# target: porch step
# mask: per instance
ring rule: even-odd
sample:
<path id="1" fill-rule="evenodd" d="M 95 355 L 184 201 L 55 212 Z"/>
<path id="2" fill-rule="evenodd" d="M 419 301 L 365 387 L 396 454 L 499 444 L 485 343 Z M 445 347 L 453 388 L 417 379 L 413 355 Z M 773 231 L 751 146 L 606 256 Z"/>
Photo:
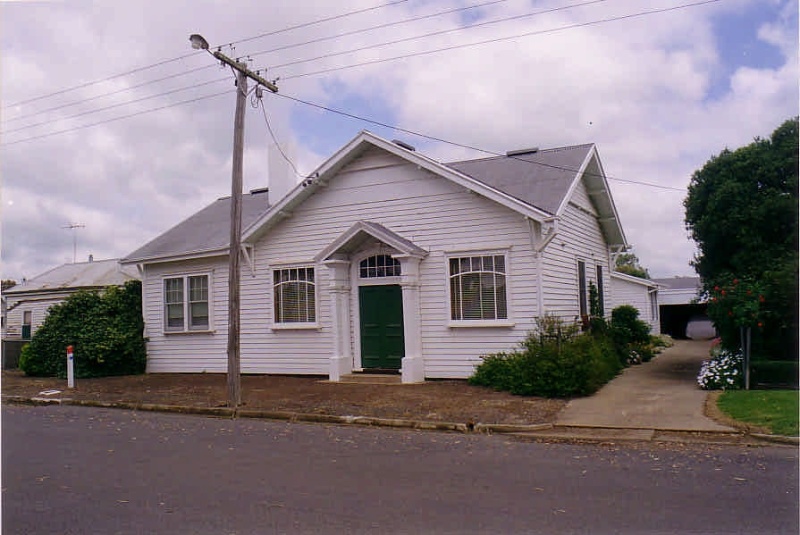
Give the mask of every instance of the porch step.
<path id="1" fill-rule="evenodd" d="M 353 374 L 347 374 L 340 377 L 340 383 L 367 384 L 397 385 L 402 384 L 402 379 L 400 374 L 380 374 L 358 373 Z"/>

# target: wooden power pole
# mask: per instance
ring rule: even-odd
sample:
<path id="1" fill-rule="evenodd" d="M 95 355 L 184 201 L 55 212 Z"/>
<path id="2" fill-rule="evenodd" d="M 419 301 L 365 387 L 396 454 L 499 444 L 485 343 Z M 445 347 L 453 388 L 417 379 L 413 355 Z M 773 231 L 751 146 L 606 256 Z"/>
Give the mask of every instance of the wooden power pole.
<path id="1" fill-rule="evenodd" d="M 219 51 L 210 52 L 214 57 L 234 70 L 236 78 L 237 96 L 235 111 L 232 168 L 232 179 L 230 223 L 228 306 L 227 380 L 228 400 L 229 407 L 236 408 L 241 404 L 240 326 L 240 267 L 242 194 L 243 182 L 243 165 L 245 108 L 248 89 L 248 78 L 274 92 L 278 91 L 277 86 L 248 69 L 246 65 L 226 56 Z M 209 45 L 201 35 L 193 34 L 190 38 L 193 47 L 208 51 Z"/>

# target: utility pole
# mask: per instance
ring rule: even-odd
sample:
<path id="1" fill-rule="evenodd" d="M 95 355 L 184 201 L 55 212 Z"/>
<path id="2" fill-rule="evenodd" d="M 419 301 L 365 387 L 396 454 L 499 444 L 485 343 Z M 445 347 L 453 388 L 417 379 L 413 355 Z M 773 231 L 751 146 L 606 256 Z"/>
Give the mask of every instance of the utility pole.
<path id="1" fill-rule="evenodd" d="M 77 236 L 76 230 L 79 228 L 85 228 L 85 225 L 77 223 L 72 223 L 68 225 L 61 228 L 68 229 L 72 230 L 73 238 L 73 263 L 76 263 Z"/>
<path id="2" fill-rule="evenodd" d="M 228 311 L 227 376 L 228 406 L 236 409 L 241 403 L 240 327 L 240 266 L 241 232 L 241 212 L 243 177 L 243 164 L 245 109 L 247 93 L 248 78 L 274 92 L 279 91 L 276 85 L 264 79 L 258 74 L 248 69 L 246 65 L 226 56 L 219 51 L 210 52 L 208 42 L 200 35 L 194 34 L 189 37 L 193 48 L 206 50 L 222 63 L 231 67 L 234 71 L 236 77 L 237 97 L 235 111 L 232 168 L 232 183 L 230 221 L 229 262 Z"/>

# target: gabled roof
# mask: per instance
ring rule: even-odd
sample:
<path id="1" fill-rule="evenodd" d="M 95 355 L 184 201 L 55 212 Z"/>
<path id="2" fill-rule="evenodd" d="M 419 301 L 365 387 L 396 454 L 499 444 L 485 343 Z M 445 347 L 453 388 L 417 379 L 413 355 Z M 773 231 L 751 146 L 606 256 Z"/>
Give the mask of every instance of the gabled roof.
<path id="1" fill-rule="evenodd" d="M 448 166 L 481 181 L 522 201 L 555 215 L 568 192 L 578 172 L 591 153 L 593 144 L 544 150 L 512 156 L 502 156 L 449 163 Z"/>
<path id="2" fill-rule="evenodd" d="M 162 261 L 227 253 L 230 237 L 230 219 L 231 197 L 223 197 L 188 218 L 125 257 L 120 261 L 126 264 L 157 260 Z M 269 207 L 267 190 L 255 190 L 242 196 L 242 229 L 246 228 L 260 215 L 266 212 Z"/>
<path id="3" fill-rule="evenodd" d="M 580 180 L 585 179 L 588 193 L 598 212 L 600 223 L 609 245 L 624 248 L 627 244 L 594 144 L 539 151 L 532 154 L 505 156 L 444 164 L 366 131 L 362 132 L 320 166 L 311 178 L 300 184 L 243 232 L 243 241 L 254 241 L 281 218 L 291 214 L 292 210 L 344 167 L 372 147 L 378 147 L 418 166 L 535 220 L 544 221 L 561 215 L 566 208 L 568 200 Z"/>
<path id="4" fill-rule="evenodd" d="M 66 264 L 56 267 L 29 280 L 4 291 L 4 295 L 10 296 L 30 293 L 87 288 L 100 288 L 115 285 L 121 285 L 130 280 L 136 280 L 140 278 L 135 268 L 120 266 L 117 259 Z"/>
<path id="5" fill-rule="evenodd" d="M 253 243 L 276 223 L 291 214 L 295 207 L 322 187 L 343 168 L 374 147 L 381 149 L 536 221 L 544 222 L 559 217 L 564 211 L 572 194 L 580 181 L 584 182 L 589 196 L 598 213 L 599 222 L 610 246 L 625 248 L 627 244 L 595 146 L 590 144 L 520 154 L 444 164 L 366 131 L 362 131 L 323 163 L 317 170 L 276 203 L 269 206 L 265 195 L 251 193 L 243 196 L 242 224 L 242 243 Z M 157 262 L 225 254 L 228 248 L 230 198 L 222 198 L 120 260 L 124 263 Z"/>
<path id="6" fill-rule="evenodd" d="M 485 183 L 412 150 L 406 148 L 363 130 L 356 137 L 325 161 L 311 176 L 314 177 L 303 182 L 292 190 L 266 213 L 254 222 L 243 234 L 243 241 L 254 241 L 276 222 L 290 214 L 293 209 L 316 191 L 318 187 L 323 186 L 340 170 L 372 147 L 377 147 L 397 156 L 419 167 L 444 178 L 533 219 L 541 221 L 548 218 L 550 214 L 531 204 L 516 198 Z"/>
<path id="7" fill-rule="evenodd" d="M 330 259 L 339 253 L 347 254 L 358 249 L 367 240 L 373 238 L 394 249 L 402 255 L 424 258 L 428 252 L 417 246 L 412 242 L 400 236 L 394 232 L 377 223 L 365 221 L 358 221 L 316 256 L 315 261 L 322 261 Z"/>

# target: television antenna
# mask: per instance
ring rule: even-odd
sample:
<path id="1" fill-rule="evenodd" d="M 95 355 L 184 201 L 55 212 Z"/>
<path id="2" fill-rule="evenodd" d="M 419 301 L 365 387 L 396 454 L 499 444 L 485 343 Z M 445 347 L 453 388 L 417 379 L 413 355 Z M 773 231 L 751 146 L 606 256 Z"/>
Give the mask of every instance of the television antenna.
<path id="1" fill-rule="evenodd" d="M 81 228 L 85 228 L 85 224 L 75 223 L 71 223 L 66 226 L 60 228 L 65 229 L 72 230 L 73 240 L 73 263 L 76 263 L 77 241 L 77 229 Z"/>

